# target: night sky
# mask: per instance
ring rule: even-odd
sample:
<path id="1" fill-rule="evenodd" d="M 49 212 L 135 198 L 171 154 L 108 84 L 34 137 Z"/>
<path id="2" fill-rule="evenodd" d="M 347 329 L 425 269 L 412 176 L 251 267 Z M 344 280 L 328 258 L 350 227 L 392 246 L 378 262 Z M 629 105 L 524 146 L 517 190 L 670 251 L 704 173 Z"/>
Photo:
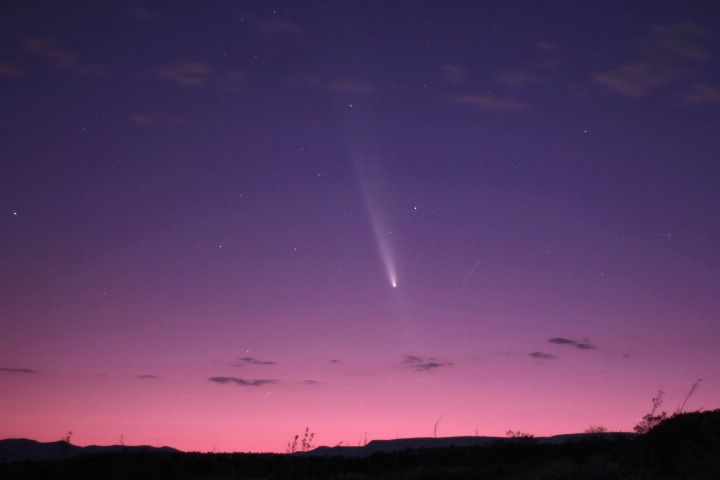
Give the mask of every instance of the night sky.
<path id="1" fill-rule="evenodd" d="M 289 439 L 309 426 L 319 444 L 431 435 L 439 417 L 438 435 L 503 435 L 510 429 L 542 435 L 582 431 L 592 424 L 628 432 L 649 409 L 657 389 L 666 391 L 663 409 L 674 412 L 696 379 L 704 379 L 687 409 L 720 407 L 720 9 L 717 2 L 437 1 L 189 2 L 6 2 L 0 4 L 0 438 L 24 437 L 53 442 L 70 430 L 79 444 L 150 444 L 205 451 L 284 451 Z"/>

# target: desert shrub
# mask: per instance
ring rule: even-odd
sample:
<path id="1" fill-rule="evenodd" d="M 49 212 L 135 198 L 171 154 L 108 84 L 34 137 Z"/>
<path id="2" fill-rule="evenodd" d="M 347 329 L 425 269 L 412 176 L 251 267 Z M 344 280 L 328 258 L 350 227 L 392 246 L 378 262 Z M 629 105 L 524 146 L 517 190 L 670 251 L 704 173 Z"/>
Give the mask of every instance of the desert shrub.
<path id="1" fill-rule="evenodd" d="M 658 408 L 662 405 L 665 391 L 659 390 L 656 396 L 652 400 L 653 407 L 649 413 L 643 416 L 639 422 L 634 427 L 634 431 L 640 434 L 644 434 L 649 432 L 667 418 L 666 412 L 656 414 Z"/>
<path id="2" fill-rule="evenodd" d="M 297 434 L 289 441 L 287 446 L 286 453 L 290 454 L 298 452 L 307 452 L 312 450 L 315 433 L 311 432 L 307 426 L 302 437 Z"/>
<path id="3" fill-rule="evenodd" d="M 513 430 L 509 430 L 505 432 L 508 438 L 515 439 L 534 439 L 534 435 L 533 435 L 529 433 L 522 432 L 518 430 L 514 431 Z"/>
<path id="4" fill-rule="evenodd" d="M 607 428 L 603 426 L 599 425 L 592 425 L 585 429 L 584 433 L 593 434 L 599 433 L 603 433 L 607 432 Z"/>

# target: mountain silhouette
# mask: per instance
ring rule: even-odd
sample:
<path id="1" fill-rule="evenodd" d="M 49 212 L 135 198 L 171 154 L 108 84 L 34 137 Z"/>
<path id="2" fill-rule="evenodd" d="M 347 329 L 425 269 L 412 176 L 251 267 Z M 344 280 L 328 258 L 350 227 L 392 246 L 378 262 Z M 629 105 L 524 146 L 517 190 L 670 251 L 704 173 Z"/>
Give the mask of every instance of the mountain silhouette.
<path id="1" fill-rule="evenodd" d="M 49 442 L 45 443 L 27 439 L 6 439 L 0 441 L 0 462 L 36 461 L 47 460 L 54 460 L 73 457 L 86 454 L 123 452 L 132 453 L 164 453 L 179 452 L 172 447 L 132 446 L 113 445 L 109 446 L 98 446 L 94 445 L 82 447 L 63 441 Z"/>

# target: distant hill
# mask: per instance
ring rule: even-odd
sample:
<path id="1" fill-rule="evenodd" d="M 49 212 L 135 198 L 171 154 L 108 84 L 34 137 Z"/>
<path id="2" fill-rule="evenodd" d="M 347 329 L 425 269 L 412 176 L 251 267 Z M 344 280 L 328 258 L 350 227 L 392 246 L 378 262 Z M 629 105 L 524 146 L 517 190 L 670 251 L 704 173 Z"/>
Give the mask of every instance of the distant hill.
<path id="1" fill-rule="evenodd" d="M 0 441 L 0 462 L 36 461 L 45 460 L 53 460 L 67 458 L 85 454 L 98 453 L 113 453 L 117 452 L 138 453 L 166 452 L 178 452 L 178 450 L 168 447 L 136 446 L 122 446 L 118 445 L 106 446 L 78 446 L 62 441 L 44 443 L 28 439 L 6 439 Z"/>
<path id="2" fill-rule="evenodd" d="M 0 480 L 42 480 L 122 480 L 135 479 L 180 480 L 236 479 L 271 480 L 305 479 L 328 480 L 466 480 L 474 477 L 489 480 L 612 479 L 655 480 L 661 479 L 720 480 L 720 410 L 673 415 L 645 435 L 608 433 L 564 435 L 536 438 L 461 437 L 441 438 L 417 438 L 374 441 L 363 447 L 321 447 L 313 451 L 294 455 L 274 454 L 177 452 L 172 449 L 147 447 L 79 447 L 64 442 L 42 443 L 29 440 L 0 440 L 0 458 L 17 460 L 31 459 L 47 461 L 0 461 Z"/>
<path id="3" fill-rule="evenodd" d="M 444 437 L 437 438 L 432 437 L 407 438 L 388 440 L 374 440 L 363 446 L 338 446 L 332 447 L 322 446 L 308 452 L 301 452 L 296 455 L 303 456 L 319 456 L 330 457 L 334 456 L 351 457 L 366 457 L 378 453 L 390 453 L 414 449 L 428 449 L 450 447 L 465 447 L 480 446 L 516 442 L 531 442 L 536 444 L 551 445 L 561 444 L 566 442 L 596 439 L 610 440 L 615 439 L 628 439 L 637 435 L 633 433 L 622 432 L 612 433 L 594 433 L 564 434 L 547 437 L 519 438 L 476 436 Z"/>
<path id="4" fill-rule="evenodd" d="M 483 446 L 501 443 L 524 441 L 531 441 L 538 444 L 561 444 L 569 441 L 596 438 L 610 439 L 615 438 L 628 438 L 636 435 L 631 433 L 599 433 L 597 434 L 568 434 L 528 439 L 515 439 L 504 437 L 470 436 L 450 437 L 426 437 L 385 440 L 373 440 L 364 446 L 338 446 L 334 447 L 322 446 L 308 452 L 297 452 L 298 456 L 337 457 L 367 457 L 377 453 L 391 453 L 406 450 L 451 447 L 462 447 Z M 62 441 L 44 443 L 28 439 L 0 439 L 0 462 L 37 461 L 63 459 L 85 454 L 126 452 L 127 453 L 180 452 L 179 450 L 169 447 L 135 446 L 78 446 Z"/>

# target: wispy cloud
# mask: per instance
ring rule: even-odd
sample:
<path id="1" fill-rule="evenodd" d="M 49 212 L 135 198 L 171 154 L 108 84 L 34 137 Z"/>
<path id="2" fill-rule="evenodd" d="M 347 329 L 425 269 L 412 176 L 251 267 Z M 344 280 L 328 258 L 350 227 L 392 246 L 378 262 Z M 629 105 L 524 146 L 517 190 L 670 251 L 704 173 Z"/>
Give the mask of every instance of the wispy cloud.
<path id="1" fill-rule="evenodd" d="M 220 83 L 224 86 L 225 89 L 234 93 L 239 93 L 239 86 L 244 78 L 245 78 L 245 74 L 239 70 L 231 70 L 220 74 L 219 79 Z"/>
<path id="2" fill-rule="evenodd" d="M 196 87 L 201 86 L 205 86 L 215 69 L 207 64 L 202 62 L 190 60 L 179 60 L 171 65 L 160 67 L 157 70 L 160 77 L 177 83 L 183 85 Z"/>
<path id="3" fill-rule="evenodd" d="M 0 77 L 4 77 L 19 78 L 24 76 L 24 72 L 21 68 L 16 65 L 7 63 L 0 63 Z"/>
<path id="4" fill-rule="evenodd" d="M 643 96 L 659 88 L 682 83 L 697 74 L 697 65 L 711 58 L 711 52 L 706 44 L 709 34 L 703 29 L 693 24 L 685 23 L 665 26 L 656 26 L 638 41 L 636 59 L 608 70 L 595 72 L 592 76 L 595 82 L 608 88 L 619 94 L 627 96 Z"/>
<path id="5" fill-rule="evenodd" d="M 454 96 L 450 98 L 450 102 L 470 105 L 487 110 L 514 111 L 527 110 L 530 106 L 523 102 L 513 98 L 487 94 L 465 94 L 467 95 Z"/>
<path id="6" fill-rule="evenodd" d="M 524 88 L 528 86 L 542 81 L 541 77 L 529 70 L 518 69 L 516 70 L 508 70 L 499 72 L 496 76 L 497 81 L 503 85 L 513 88 Z"/>
<path id="7" fill-rule="evenodd" d="M 53 41 L 43 38 L 33 37 L 24 39 L 25 49 L 30 52 L 42 56 L 49 62 L 56 67 L 80 74 L 89 75 L 105 75 L 107 72 L 104 66 L 85 62 L 79 59 L 77 54 L 69 51 L 58 48 Z"/>
<path id="8" fill-rule="evenodd" d="M 133 7 L 128 12 L 132 18 L 140 22 L 148 23 L 157 22 L 170 22 L 171 18 L 166 14 L 160 10 L 156 10 L 144 7 Z"/>
<path id="9" fill-rule="evenodd" d="M 256 27 L 259 32 L 269 34 L 296 34 L 302 32 L 302 28 L 300 26 L 286 18 L 279 18 L 275 17 L 264 20 L 256 20 Z"/>
<path id="10" fill-rule="evenodd" d="M 555 52 L 558 48 L 553 44 L 546 42 L 538 42 L 534 45 L 536 50 L 531 52 L 531 57 L 513 66 L 509 66 L 501 69 L 495 73 L 495 80 L 506 89 L 521 90 L 534 85 L 552 81 L 555 83 L 561 82 L 557 75 L 557 69 L 561 63 Z"/>
<path id="11" fill-rule="evenodd" d="M 496 81 L 505 87 L 517 90 L 523 89 L 533 85 L 549 81 L 553 78 L 553 73 L 560 63 L 558 59 L 549 55 L 550 50 L 546 50 L 539 58 L 523 62 L 519 66 L 501 70 L 496 75 Z"/>
<path id="12" fill-rule="evenodd" d="M 248 356 L 239 358 L 239 362 L 241 362 L 234 365 L 235 366 L 258 365 L 266 365 L 264 366 L 272 365 L 276 365 L 276 362 L 272 361 L 264 360 L 260 360 L 256 358 Z"/>
<path id="13" fill-rule="evenodd" d="M 151 118 L 145 115 L 141 114 L 137 114 L 130 116 L 129 121 L 138 125 L 147 125 L 152 123 L 153 121 Z"/>
<path id="14" fill-rule="evenodd" d="M 653 89 L 682 81 L 689 76 L 689 71 L 684 68 L 640 61 L 620 66 L 608 71 L 595 73 L 593 77 L 596 82 L 610 88 L 617 93 L 628 96 L 643 96 Z"/>
<path id="15" fill-rule="evenodd" d="M 493 354 L 497 355 L 512 356 L 513 354 L 512 352 L 508 351 L 503 351 L 497 350 L 499 351 L 494 351 Z"/>
<path id="16" fill-rule="evenodd" d="M 366 93 L 374 90 L 378 87 L 373 83 L 366 80 L 355 78 L 344 78 L 335 81 L 327 82 L 327 87 L 333 90 L 352 93 Z"/>
<path id="17" fill-rule="evenodd" d="M 594 349 L 597 347 L 596 346 L 587 341 L 578 341 L 573 339 L 562 337 L 554 337 L 548 340 L 548 342 L 553 344 L 574 346 L 579 349 L 585 350 Z"/>
<path id="18" fill-rule="evenodd" d="M 210 377 L 208 380 L 215 383 L 224 384 L 235 384 L 241 386 L 262 386 L 277 383 L 277 380 L 267 379 L 257 379 L 249 380 L 241 378 L 235 377 L 217 376 L 215 377 Z"/>
<path id="19" fill-rule="evenodd" d="M 304 74 L 292 79 L 291 82 L 294 86 L 301 87 L 307 87 L 324 89 L 336 92 L 355 94 L 366 94 L 378 90 L 379 86 L 377 83 L 367 79 L 358 77 L 342 76 L 332 79 L 328 79 L 313 75 Z"/>
<path id="20" fill-rule="evenodd" d="M 159 377 L 155 375 L 151 374 L 140 374 L 142 375 L 137 375 L 136 378 L 141 379 L 159 379 Z"/>
<path id="21" fill-rule="evenodd" d="M 659 25 L 654 27 L 653 32 L 653 37 L 649 40 L 668 52 L 688 59 L 697 60 L 709 60 L 712 56 L 712 52 L 705 42 L 710 38 L 710 33 L 701 27 L 692 23 L 682 23 L 671 25 Z"/>
<path id="22" fill-rule="evenodd" d="M 720 88 L 707 84 L 694 84 L 690 90 L 682 93 L 679 96 L 681 103 L 688 104 L 707 104 L 720 103 Z"/>
<path id="23" fill-rule="evenodd" d="M 140 127 L 147 127 L 152 125 L 159 126 L 182 126 L 188 124 L 188 119 L 180 116 L 156 115 L 149 115 L 145 113 L 136 113 L 128 117 L 128 121 Z"/>
<path id="24" fill-rule="evenodd" d="M 557 46 L 555 44 L 548 42 L 541 41 L 536 43 L 535 46 L 538 50 L 540 50 L 544 52 L 552 52 L 556 50 L 557 50 Z"/>
<path id="25" fill-rule="evenodd" d="M 463 66 L 452 64 L 445 64 L 440 67 L 447 82 L 453 85 L 459 85 L 466 82 L 468 76 L 467 69 Z"/>
<path id="26" fill-rule="evenodd" d="M 320 382 L 314 380 L 308 379 L 307 379 L 303 381 L 303 384 L 308 385 L 316 385 Z"/>
<path id="27" fill-rule="evenodd" d="M 28 374 L 32 374 L 37 373 L 35 370 L 24 368 L 0 367 L 0 372 L 11 373 Z"/>
<path id="28" fill-rule="evenodd" d="M 155 77 L 182 85 L 192 87 L 205 87 L 211 85 L 215 87 L 221 88 L 231 93 L 238 93 L 240 84 L 244 78 L 244 73 L 238 70 L 232 70 L 222 71 L 211 65 L 201 61 L 186 59 L 180 59 L 171 64 L 158 67 L 154 69 L 153 73 Z"/>
<path id="29" fill-rule="evenodd" d="M 341 360 L 337 359 L 333 359 L 329 360 L 329 363 L 334 364 L 342 363 L 341 362 Z"/>
<path id="30" fill-rule="evenodd" d="M 258 33 L 274 35 L 291 34 L 298 34 L 303 32 L 302 27 L 286 17 L 279 15 L 280 11 L 275 10 L 273 16 L 267 17 L 262 17 L 252 12 L 246 11 L 238 12 L 241 23 L 248 23 L 254 25 Z"/>
<path id="31" fill-rule="evenodd" d="M 537 360 L 549 360 L 556 359 L 556 356 L 543 352 L 537 351 L 529 354 L 529 356 Z"/>
<path id="32" fill-rule="evenodd" d="M 316 88 L 325 87 L 325 83 L 318 76 L 314 75 L 307 74 L 303 74 L 295 77 L 290 80 L 290 83 L 297 87 L 312 87 Z"/>
<path id="33" fill-rule="evenodd" d="M 442 367 L 452 366 L 453 362 L 442 362 L 432 357 L 424 357 L 413 355 L 404 356 L 403 364 L 416 371 L 432 371 Z"/>

